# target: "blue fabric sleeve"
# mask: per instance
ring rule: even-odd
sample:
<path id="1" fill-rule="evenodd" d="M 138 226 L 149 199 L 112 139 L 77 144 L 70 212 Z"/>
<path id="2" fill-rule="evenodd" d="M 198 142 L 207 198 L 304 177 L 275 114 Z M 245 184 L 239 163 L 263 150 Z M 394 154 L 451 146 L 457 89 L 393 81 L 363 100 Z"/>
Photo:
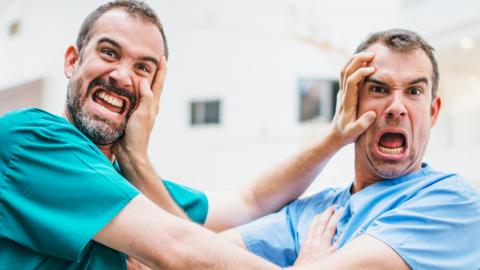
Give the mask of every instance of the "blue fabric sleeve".
<path id="1" fill-rule="evenodd" d="M 397 252 L 413 269 L 452 269 L 463 270 L 480 269 L 480 206 L 479 197 L 474 188 L 468 185 L 464 180 L 453 176 L 451 181 L 444 181 L 431 186 L 421 191 L 414 197 L 400 206 L 383 214 L 368 227 L 365 233 L 374 237 L 384 242 Z"/>
<path id="2" fill-rule="evenodd" d="M 291 212 L 296 203 L 294 203 L 285 207 L 276 213 L 271 214 L 247 224 L 238 227 L 246 246 L 249 251 L 269 261 L 282 267 L 291 266 L 297 258 L 297 253 L 295 247 L 295 243 L 296 235 L 294 225 L 291 218 Z"/>
<path id="3" fill-rule="evenodd" d="M 300 244 L 308 230 L 312 219 L 318 214 L 322 212 L 329 206 L 335 203 L 335 199 L 342 189 L 337 189 L 329 188 L 312 196 L 297 200 L 291 203 L 276 213 L 268 215 L 245 225 L 238 227 L 247 249 L 253 253 L 266 259 L 273 263 L 283 267 L 292 266 L 296 260 L 300 249 Z"/>
<path id="4" fill-rule="evenodd" d="M 2 155 L 10 158 L 2 169 L 2 179 L 0 179 L 0 237 L 8 239 L 37 252 L 69 260 L 79 260 L 85 247 L 93 237 L 139 193 L 134 187 L 119 174 L 97 148 L 80 133 L 68 123 L 59 122 L 54 118 L 33 119 L 25 125 L 19 124 L 24 118 L 16 117 L 14 127 L 2 132 L 2 136 L 8 136 L 12 143 L 7 150 L 2 151 Z M 46 122 L 40 128 L 37 124 L 42 121 Z"/>

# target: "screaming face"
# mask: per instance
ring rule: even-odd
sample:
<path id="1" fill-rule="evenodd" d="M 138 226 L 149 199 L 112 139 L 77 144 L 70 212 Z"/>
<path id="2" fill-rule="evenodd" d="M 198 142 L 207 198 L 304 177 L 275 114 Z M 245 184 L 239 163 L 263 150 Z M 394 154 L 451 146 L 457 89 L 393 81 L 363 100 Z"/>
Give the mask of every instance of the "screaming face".
<path id="1" fill-rule="evenodd" d="M 431 129 L 437 118 L 441 103 L 439 97 L 432 97 L 432 66 L 429 59 L 423 51 L 419 49 L 406 53 L 395 52 L 380 44 L 374 44 L 367 50 L 374 53 L 374 59 L 367 65 L 375 67 L 376 71 L 364 80 L 359 86 L 358 116 L 368 111 L 374 111 L 377 116 L 375 121 L 357 140 L 355 147 L 355 167 L 357 180 L 371 183 L 380 180 L 398 177 L 419 170 L 428 141 Z"/>
<path id="2" fill-rule="evenodd" d="M 72 119 L 74 125 L 97 145 L 108 145 L 118 140 L 123 134 L 128 120 L 136 104 L 136 96 L 131 92 L 125 89 L 117 87 L 112 79 L 108 82 L 100 78 L 97 78 L 90 82 L 87 88 L 86 95 L 82 96 L 82 91 L 83 81 L 79 79 L 74 81 L 70 81 L 68 86 L 67 103 L 67 109 Z M 101 114 L 90 110 L 86 103 L 93 103 L 97 110 L 101 110 Z M 115 122 L 114 119 L 120 119 Z"/>
<path id="3" fill-rule="evenodd" d="M 76 46 L 70 46 L 67 50 L 65 57 L 65 74 L 70 80 L 68 87 L 66 110 L 66 118 L 98 146 L 106 146 L 101 148 L 107 156 L 111 157 L 110 146 L 121 138 L 125 131 L 129 119 L 137 107 L 140 96 L 140 81 L 146 81 L 151 85 L 164 51 L 162 36 L 157 26 L 148 21 L 131 15 L 121 9 L 113 9 L 103 14 L 96 22 L 92 28 L 90 37 L 80 52 Z"/>

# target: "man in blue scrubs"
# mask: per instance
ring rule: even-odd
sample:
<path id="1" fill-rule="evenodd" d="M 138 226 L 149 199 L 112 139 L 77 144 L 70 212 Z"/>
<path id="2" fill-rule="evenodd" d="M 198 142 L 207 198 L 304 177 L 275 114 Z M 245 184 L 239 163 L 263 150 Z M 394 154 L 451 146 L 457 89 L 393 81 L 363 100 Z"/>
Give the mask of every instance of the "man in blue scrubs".
<path id="1" fill-rule="evenodd" d="M 361 115 L 370 111 L 376 113 L 376 121 L 355 141 L 355 180 L 345 188 L 330 188 L 310 197 L 295 201 L 278 212 L 265 217 L 226 233 L 228 238 L 252 252 L 280 266 L 289 266 L 316 253 L 315 246 L 323 241 L 321 236 L 328 218 L 316 222 L 322 226 L 310 225 L 317 214 L 327 210 L 338 222 L 333 240 L 340 249 L 316 265 L 316 269 L 458 269 L 468 270 L 480 269 L 480 196 L 478 191 L 458 174 L 438 172 L 422 161 L 431 130 L 437 119 L 442 104 L 437 92 L 439 77 L 437 63 L 433 54 L 433 48 L 417 34 L 406 30 L 390 30 L 372 34 L 367 40 L 361 43 L 341 74 L 341 89 L 358 93 L 358 104 L 355 98 L 353 115 Z M 334 215 L 331 206 L 344 209 Z"/>

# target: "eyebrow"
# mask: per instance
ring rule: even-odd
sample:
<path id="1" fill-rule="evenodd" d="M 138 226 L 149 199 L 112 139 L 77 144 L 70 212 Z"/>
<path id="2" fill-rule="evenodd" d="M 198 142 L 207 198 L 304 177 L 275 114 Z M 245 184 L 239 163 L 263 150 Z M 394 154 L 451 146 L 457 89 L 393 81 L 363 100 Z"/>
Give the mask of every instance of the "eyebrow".
<path id="1" fill-rule="evenodd" d="M 410 84 L 411 85 L 423 82 L 424 83 L 427 85 L 428 85 L 428 81 L 429 82 L 427 78 L 425 77 L 422 77 L 418 78 L 414 80 L 411 81 Z"/>
<path id="2" fill-rule="evenodd" d="M 371 83 L 377 84 L 383 86 L 387 86 L 387 83 L 384 82 L 380 80 L 374 78 L 368 77 L 367 76 L 364 80 L 364 83 L 370 82 Z"/>
<path id="3" fill-rule="evenodd" d="M 106 37 L 104 37 L 100 39 L 97 43 L 97 45 L 106 42 L 104 43 L 108 43 L 115 47 L 119 49 L 121 49 L 121 47 L 119 43 L 114 40 L 111 39 Z"/>
<path id="4" fill-rule="evenodd" d="M 145 56 L 141 58 L 141 60 L 146 61 L 152 62 L 157 68 L 159 65 L 159 61 L 155 58 L 151 56 Z"/>
<path id="5" fill-rule="evenodd" d="M 364 83 L 370 82 L 371 83 L 377 84 L 383 86 L 388 86 L 388 84 L 383 81 L 374 78 L 368 77 L 367 76 L 364 80 Z M 416 79 L 415 79 L 411 81 L 410 82 L 409 84 L 411 85 L 424 82 L 427 86 L 428 84 L 428 79 L 425 77 L 421 77 Z"/>
<path id="6" fill-rule="evenodd" d="M 97 43 L 97 45 L 103 43 L 108 43 L 120 50 L 122 49 L 121 45 L 117 42 L 114 40 L 107 37 L 102 37 Z M 155 57 L 151 56 L 144 56 L 140 58 L 143 61 L 147 61 L 151 62 L 157 67 L 159 66 L 159 62 Z"/>

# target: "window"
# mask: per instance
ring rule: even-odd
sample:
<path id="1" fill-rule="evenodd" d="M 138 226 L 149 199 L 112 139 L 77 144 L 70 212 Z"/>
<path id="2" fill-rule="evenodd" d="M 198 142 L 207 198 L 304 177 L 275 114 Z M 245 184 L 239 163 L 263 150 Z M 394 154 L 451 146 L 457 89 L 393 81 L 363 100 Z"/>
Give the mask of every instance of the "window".
<path id="1" fill-rule="evenodd" d="M 325 121 L 331 121 L 335 113 L 336 105 L 336 97 L 339 90 L 339 84 L 337 80 L 326 80 L 303 78 L 299 80 L 300 107 L 299 116 L 299 122 L 304 122 L 316 119 L 321 119 Z"/>
<path id="2" fill-rule="evenodd" d="M 221 102 L 218 100 L 211 100 L 209 101 L 197 101 L 191 102 L 190 106 L 191 112 L 191 126 L 210 124 L 220 124 L 220 110 Z"/>

